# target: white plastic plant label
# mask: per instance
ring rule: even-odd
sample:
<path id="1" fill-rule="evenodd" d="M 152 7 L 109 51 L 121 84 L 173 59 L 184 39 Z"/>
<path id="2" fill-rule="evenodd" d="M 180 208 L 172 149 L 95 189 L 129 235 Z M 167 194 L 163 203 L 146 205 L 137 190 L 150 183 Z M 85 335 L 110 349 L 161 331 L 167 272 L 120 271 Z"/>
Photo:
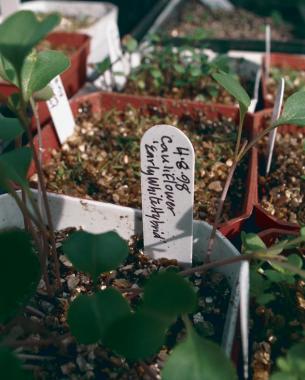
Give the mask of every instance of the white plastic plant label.
<path id="1" fill-rule="evenodd" d="M 249 105 L 248 112 L 255 112 L 258 101 L 259 93 L 259 88 L 261 77 L 261 69 L 259 69 L 256 74 L 254 88 L 253 93 L 253 97 L 251 100 L 250 107 Z"/>
<path id="2" fill-rule="evenodd" d="M 126 82 L 126 74 L 127 76 L 126 70 L 125 59 L 122 52 L 119 31 L 117 23 L 112 20 L 108 22 L 107 33 L 107 40 L 110 60 L 112 64 L 112 73 L 114 76 L 114 81 L 118 89 L 122 89 Z"/>
<path id="3" fill-rule="evenodd" d="M 273 110 L 271 119 L 271 123 L 274 123 L 279 117 L 281 112 L 284 94 L 285 86 L 285 82 L 284 78 L 281 78 L 277 91 Z M 277 132 L 277 127 L 270 132 L 269 137 L 268 157 L 267 161 L 266 170 L 266 174 L 269 174 L 270 171 L 273 154 L 276 136 Z"/>
<path id="4" fill-rule="evenodd" d="M 154 258 L 163 258 L 176 259 L 180 262 L 186 264 L 192 263 L 193 232 L 194 175 L 195 159 L 193 146 L 184 133 L 175 127 L 168 125 L 156 125 L 148 130 L 143 136 L 141 142 L 141 179 L 144 246 L 144 252 Z"/>
<path id="5" fill-rule="evenodd" d="M 270 63 L 271 45 L 271 29 L 270 25 L 266 25 L 265 32 L 265 80 L 267 81 L 269 77 L 270 67 Z"/>
<path id="6" fill-rule="evenodd" d="M 47 105 L 53 121 L 60 143 L 66 142 L 66 139 L 72 135 L 74 131 L 75 123 L 72 111 L 60 76 L 56 76 L 49 84 L 53 91 L 54 95 L 51 99 L 47 101 Z"/>
<path id="7" fill-rule="evenodd" d="M 0 1 L 1 9 L 1 15 L 3 19 L 7 17 L 18 10 L 20 6 L 20 0 L 2 0 Z"/>
<path id="8" fill-rule="evenodd" d="M 203 4 L 208 6 L 212 9 L 224 9 L 222 10 L 232 11 L 234 8 L 233 4 L 230 1 L 226 0 L 200 0 Z"/>

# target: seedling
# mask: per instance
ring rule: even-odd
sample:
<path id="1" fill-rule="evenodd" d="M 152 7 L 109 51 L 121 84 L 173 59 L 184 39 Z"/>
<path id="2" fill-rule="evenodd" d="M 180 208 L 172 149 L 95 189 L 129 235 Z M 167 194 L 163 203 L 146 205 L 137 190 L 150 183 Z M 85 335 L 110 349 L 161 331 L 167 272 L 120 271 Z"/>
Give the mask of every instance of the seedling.
<path id="1" fill-rule="evenodd" d="M 222 380 L 226 378 L 237 379 L 236 371 L 218 346 L 200 337 L 194 330 L 187 316 L 196 309 L 197 297 L 195 290 L 184 277 L 220 266 L 242 261 L 269 262 L 287 273 L 305 277 L 298 261 L 281 255 L 283 249 L 305 242 L 304 233 L 292 241 L 277 244 L 268 249 L 251 244 L 243 255 L 224 260 L 211 262 L 179 272 L 169 269 L 153 274 L 140 289 L 125 289 L 123 293 L 112 287 L 100 290 L 99 275 L 114 271 L 125 259 L 128 253 L 127 243 L 114 232 L 95 235 L 82 231 L 76 231 L 63 243 L 63 250 L 74 266 L 91 277 L 94 286 L 90 294 L 80 294 L 68 308 L 68 321 L 71 333 L 78 342 L 85 344 L 101 342 L 129 362 L 145 360 L 158 351 L 164 342 L 170 327 L 179 319 L 185 326 L 185 339 L 175 347 L 163 370 L 163 380 L 184 380 L 190 376 L 192 380 Z M 24 217 L 26 231 L 2 232 L 0 236 L 1 250 L 1 278 L 5 283 L 0 287 L 1 297 L 4 303 L 0 309 L 1 323 L 12 322 L 15 313 L 24 308 L 29 297 L 33 294 L 39 279 L 39 262 L 47 292 L 46 297 L 52 297 L 60 285 L 60 275 L 53 229 L 40 161 L 34 148 L 29 113 L 34 98 L 43 91 L 43 100 L 49 96 L 48 82 L 68 67 L 69 62 L 63 54 L 56 52 L 35 52 L 35 47 L 59 21 L 58 15 L 51 15 L 39 22 L 32 12 L 21 11 L 8 18 L 0 27 L 1 76 L 18 87 L 19 92 L 8 98 L 0 96 L 17 118 L 1 118 L 0 137 L 8 141 L 16 139 L 17 147 L 14 151 L 0 155 L 0 184 L 16 201 Z M 296 93 L 287 100 L 281 117 L 252 141 L 242 144 L 241 140 L 244 116 L 251 101 L 234 77 L 221 71 L 213 76 L 220 83 L 236 98 L 240 105 L 240 122 L 234 160 L 219 207 L 214 227 L 215 232 L 223 204 L 236 167 L 240 161 L 259 139 L 280 124 L 291 123 L 301 125 L 305 124 L 303 109 L 305 93 Z M 25 378 L 15 357 L 5 346 L 18 347 L 18 340 L 10 341 L 4 335 L 0 349 L 1 373 L 6 377 Z M 48 218 L 46 223 L 32 196 L 26 176 L 32 157 L 35 163 L 42 195 L 43 210 Z M 18 148 L 19 138 L 24 130 L 30 142 L 30 148 Z M 129 303 L 123 295 L 136 292 L 143 297 L 135 304 Z M 15 189 L 16 184 L 23 190 L 23 198 L 19 197 Z M 13 283 L 10 291 L 6 286 L 9 279 Z M 160 77 L 156 71 L 153 78 L 158 81 Z M 211 254 L 213 243 L 213 234 L 209 248 Z M 194 70 L 193 78 L 199 73 Z M 1 325 L 1 332 L 7 329 Z M 20 266 L 16 269 L 14 262 Z M 49 281 L 55 277 L 57 281 Z M 33 249 L 32 242 L 38 254 Z"/>
<path id="2" fill-rule="evenodd" d="M 178 48 L 166 47 L 155 44 L 143 52 L 142 60 L 140 65 L 132 70 L 125 88 L 124 92 L 137 94 L 196 100 L 200 101 L 230 104 L 236 102 L 224 89 L 214 82 L 211 76 L 215 71 L 220 70 L 228 72 L 233 72 L 228 57 L 224 56 L 219 56 L 210 61 L 205 53 L 201 50 L 192 48 L 188 46 L 183 46 Z M 247 79 L 243 78 L 246 85 Z"/>

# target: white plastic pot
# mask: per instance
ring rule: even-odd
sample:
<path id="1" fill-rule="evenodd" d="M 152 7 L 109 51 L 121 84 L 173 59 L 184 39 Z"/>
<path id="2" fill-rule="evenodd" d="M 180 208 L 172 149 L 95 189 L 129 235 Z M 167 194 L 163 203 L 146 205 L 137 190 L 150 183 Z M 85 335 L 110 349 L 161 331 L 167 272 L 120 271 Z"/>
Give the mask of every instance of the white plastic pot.
<path id="1" fill-rule="evenodd" d="M 125 207 L 73 197 L 48 193 L 49 202 L 55 229 L 58 230 L 68 227 L 81 227 L 85 230 L 94 233 L 99 233 L 114 230 L 118 232 L 122 238 L 127 239 L 136 234 L 142 234 L 142 222 L 141 211 Z M 234 339 L 238 314 L 239 298 L 239 286 L 238 282 L 240 269 L 240 264 L 238 263 L 217 268 L 217 270 L 225 275 L 228 280 L 232 290 L 223 333 L 222 346 L 228 356 L 230 356 Z M 23 218 L 15 202 L 9 194 L 0 195 L 0 230 L 12 228 L 16 227 L 23 228 Z M 193 256 L 195 260 L 203 260 L 211 230 L 211 226 L 204 222 L 199 221 L 195 221 L 193 231 L 194 235 Z M 239 253 L 233 245 L 221 234 L 217 232 L 213 256 L 213 260 L 217 260 L 239 255 Z M 37 193 L 33 191 L 35 198 Z"/>
<path id="2" fill-rule="evenodd" d="M 21 4 L 20 8 L 44 13 L 53 12 L 59 12 L 64 15 L 68 15 L 75 16 L 79 15 L 84 16 L 88 15 L 96 18 L 96 22 L 91 26 L 77 30 L 77 32 L 86 34 L 91 36 L 91 48 L 88 60 L 89 63 L 96 63 L 101 61 L 107 57 L 109 53 L 109 46 L 107 38 L 107 34 L 109 29 L 113 23 L 117 24 L 118 14 L 118 8 L 114 5 L 110 3 L 104 2 L 99 3 L 95 2 L 86 1 L 31 1 Z M 63 28 L 61 31 L 65 31 Z"/>

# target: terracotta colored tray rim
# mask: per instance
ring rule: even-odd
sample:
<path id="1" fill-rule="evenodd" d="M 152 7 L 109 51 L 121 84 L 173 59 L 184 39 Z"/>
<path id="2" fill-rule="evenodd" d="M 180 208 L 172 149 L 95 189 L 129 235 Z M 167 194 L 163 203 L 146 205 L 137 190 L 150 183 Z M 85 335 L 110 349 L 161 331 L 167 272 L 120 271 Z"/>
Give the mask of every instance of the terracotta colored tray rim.
<path id="1" fill-rule="evenodd" d="M 139 107 L 148 105 L 155 106 L 163 106 L 168 107 L 169 111 L 177 114 L 181 114 L 185 112 L 195 112 L 199 110 L 205 111 L 208 115 L 211 114 L 214 118 L 224 114 L 229 117 L 231 117 L 237 121 L 239 117 L 239 112 L 238 107 L 232 106 L 226 106 L 218 104 L 205 104 L 202 102 L 195 102 L 187 100 L 181 100 L 167 99 L 152 97 L 141 97 L 132 95 L 104 92 L 97 92 L 81 96 L 70 101 L 71 107 L 75 115 L 80 104 L 88 100 L 91 104 L 99 103 L 100 109 L 114 107 L 122 108 L 128 105 Z M 247 191 L 245 195 L 243 209 L 239 215 L 232 219 L 222 224 L 219 229 L 223 232 L 237 230 L 235 226 L 241 223 L 245 220 L 249 218 L 252 212 L 256 197 L 255 188 L 249 184 L 256 179 L 257 174 L 255 162 L 257 155 L 253 149 L 249 157 L 249 164 L 247 178 Z M 58 149 L 60 145 L 52 123 L 47 123 L 42 130 L 42 137 L 48 148 L 45 148 L 44 161 L 49 159 L 48 149 Z M 248 114 L 246 118 L 249 133 L 252 134 L 252 128 L 255 118 L 255 114 Z M 29 172 L 29 177 L 35 173 L 33 162 Z M 34 141 L 37 148 L 37 136 Z"/>

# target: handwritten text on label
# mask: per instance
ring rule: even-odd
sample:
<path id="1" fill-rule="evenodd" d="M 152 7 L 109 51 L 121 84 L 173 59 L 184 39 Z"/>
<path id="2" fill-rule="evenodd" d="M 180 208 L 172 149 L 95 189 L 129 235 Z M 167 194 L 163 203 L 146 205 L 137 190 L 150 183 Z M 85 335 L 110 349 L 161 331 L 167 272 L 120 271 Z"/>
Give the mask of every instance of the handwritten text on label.
<path id="1" fill-rule="evenodd" d="M 192 258 L 192 236 L 194 185 L 194 151 L 192 145 L 186 136 L 177 128 L 166 125 L 158 125 L 148 130 L 144 135 L 141 142 L 141 180 L 144 240 L 144 248 L 146 253 L 156 258 L 164 257 L 173 258 L 185 263 L 190 263 Z"/>
<path id="2" fill-rule="evenodd" d="M 74 130 L 75 123 L 71 108 L 60 76 L 56 76 L 50 83 L 54 96 L 48 101 L 47 100 L 47 105 L 53 121 L 60 143 L 63 143 L 69 137 L 73 134 Z"/>

